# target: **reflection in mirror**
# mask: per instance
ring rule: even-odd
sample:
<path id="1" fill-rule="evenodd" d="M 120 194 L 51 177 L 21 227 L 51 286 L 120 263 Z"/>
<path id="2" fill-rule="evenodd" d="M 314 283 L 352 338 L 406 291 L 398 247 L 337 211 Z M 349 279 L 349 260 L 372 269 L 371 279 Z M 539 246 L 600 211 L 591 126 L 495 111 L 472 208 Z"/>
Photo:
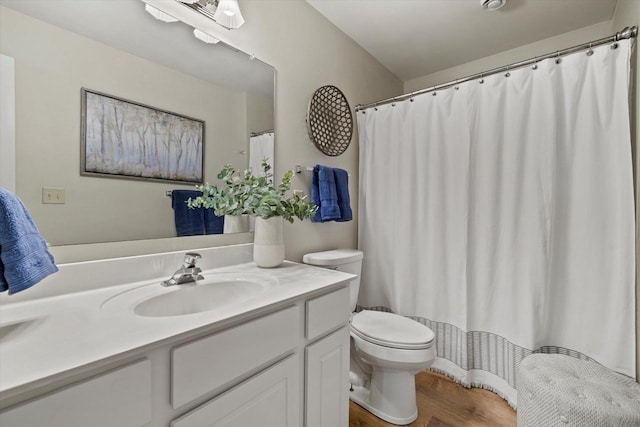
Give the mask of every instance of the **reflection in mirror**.
<path id="1" fill-rule="evenodd" d="M 174 213 L 167 192 L 178 189 L 192 190 L 194 186 L 189 183 L 175 183 L 80 175 L 81 87 L 204 122 L 204 182 L 215 182 L 217 173 L 226 162 L 240 169 L 248 168 L 250 159 L 261 159 L 265 150 L 273 156 L 274 68 L 223 43 L 205 44 L 193 37 L 193 29 L 181 23 L 162 23 L 144 11 L 144 3 L 137 0 L 114 1 L 110 0 L 77 1 L 73 0 L 0 0 L 0 53 L 15 58 L 16 158 L 16 193 L 29 209 L 43 236 L 52 245 L 64 245 L 175 237 Z M 43 204 L 43 188 L 63 189 L 64 204 Z"/>

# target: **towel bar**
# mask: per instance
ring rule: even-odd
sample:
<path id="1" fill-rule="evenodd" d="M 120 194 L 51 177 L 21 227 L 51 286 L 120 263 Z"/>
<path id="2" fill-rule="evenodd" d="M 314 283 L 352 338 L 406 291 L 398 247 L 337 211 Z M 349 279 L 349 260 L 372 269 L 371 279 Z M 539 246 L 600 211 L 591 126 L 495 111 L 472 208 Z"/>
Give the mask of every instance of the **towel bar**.
<path id="1" fill-rule="evenodd" d="M 295 171 L 298 175 L 299 174 L 303 172 L 311 172 L 313 171 L 313 167 L 304 166 L 300 165 L 296 165 L 295 167 Z M 351 177 L 351 175 L 349 172 L 348 176 Z"/>

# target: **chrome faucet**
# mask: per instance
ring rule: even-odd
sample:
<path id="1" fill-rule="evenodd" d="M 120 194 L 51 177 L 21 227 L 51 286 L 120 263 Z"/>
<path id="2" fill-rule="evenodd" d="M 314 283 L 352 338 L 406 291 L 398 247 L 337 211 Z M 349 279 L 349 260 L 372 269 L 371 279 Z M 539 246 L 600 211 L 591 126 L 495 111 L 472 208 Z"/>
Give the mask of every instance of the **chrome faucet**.
<path id="1" fill-rule="evenodd" d="M 204 277 L 200 274 L 202 270 L 198 267 L 196 265 L 197 260 L 201 258 L 201 254 L 189 252 L 185 254 L 184 264 L 167 280 L 160 283 L 164 286 L 171 286 L 178 285 L 204 279 Z"/>

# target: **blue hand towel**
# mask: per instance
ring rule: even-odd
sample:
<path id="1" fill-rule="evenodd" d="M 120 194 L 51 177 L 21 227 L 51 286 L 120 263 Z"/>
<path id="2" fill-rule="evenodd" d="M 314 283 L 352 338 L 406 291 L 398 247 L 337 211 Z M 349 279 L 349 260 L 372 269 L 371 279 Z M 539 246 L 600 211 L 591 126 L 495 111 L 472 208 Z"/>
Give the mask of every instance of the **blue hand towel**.
<path id="1" fill-rule="evenodd" d="M 350 199 L 348 187 L 348 175 L 347 171 L 337 168 L 333 169 L 337 195 L 337 203 L 341 214 L 340 218 L 336 219 L 336 222 L 344 222 L 352 220 L 352 210 L 350 206 Z"/>
<path id="2" fill-rule="evenodd" d="M 204 211 L 204 220 L 205 234 L 209 235 L 212 234 L 223 234 L 224 230 L 224 216 L 218 216 L 214 213 L 214 209 L 205 209 Z"/>
<path id="3" fill-rule="evenodd" d="M 177 236 L 184 236 L 205 235 L 205 225 L 204 208 L 199 208 L 192 209 L 188 207 L 187 203 L 190 198 L 195 198 L 202 195 L 202 191 L 190 190 L 172 190 L 172 207 L 174 210 L 174 217 Z"/>
<path id="4" fill-rule="evenodd" d="M 0 187 L 0 291 L 8 290 L 9 295 L 25 290 L 39 282 L 46 277 L 58 271 L 53 257 L 49 252 L 45 241 L 41 236 L 29 213 L 20 200 L 12 193 Z"/>
<path id="5" fill-rule="evenodd" d="M 312 222 L 324 222 L 334 220 L 340 218 L 341 214 L 338 205 L 337 195 L 335 182 L 333 168 L 319 165 L 315 165 L 313 171 L 312 177 L 311 196 L 312 202 L 320 207 L 312 219 Z"/>

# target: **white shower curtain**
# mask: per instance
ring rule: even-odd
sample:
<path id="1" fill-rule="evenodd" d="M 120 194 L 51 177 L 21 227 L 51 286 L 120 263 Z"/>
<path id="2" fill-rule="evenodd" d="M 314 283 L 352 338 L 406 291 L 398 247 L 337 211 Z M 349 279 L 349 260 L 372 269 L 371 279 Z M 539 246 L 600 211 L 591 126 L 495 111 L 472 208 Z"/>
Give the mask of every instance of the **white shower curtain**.
<path id="1" fill-rule="evenodd" d="M 359 247 L 365 252 L 359 305 L 414 317 L 435 331 L 438 358 L 433 367 L 464 384 L 492 389 L 516 406 L 516 372 L 521 359 L 533 352 L 558 352 L 593 360 L 624 374 L 635 377 L 634 286 L 634 210 L 628 98 L 630 41 L 624 40 L 614 50 L 608 45 L 565 57 L 558 64 L 554 58 L 529 67 L 495 75 L 409 100 L 367 109 L 357 114 L 360 139 Z"/>
<path id="2" fill-rule="evenodd" d="M 268 162 L 273 169 L 274 151 L 274 135 L 273 131 L 268 133 L 264 133 L 256 136 L 250 136 L 249 165 L 254 174 L 261 173 L 262 170 L 261 165 L 264 158 L 268 158 Z"/>

